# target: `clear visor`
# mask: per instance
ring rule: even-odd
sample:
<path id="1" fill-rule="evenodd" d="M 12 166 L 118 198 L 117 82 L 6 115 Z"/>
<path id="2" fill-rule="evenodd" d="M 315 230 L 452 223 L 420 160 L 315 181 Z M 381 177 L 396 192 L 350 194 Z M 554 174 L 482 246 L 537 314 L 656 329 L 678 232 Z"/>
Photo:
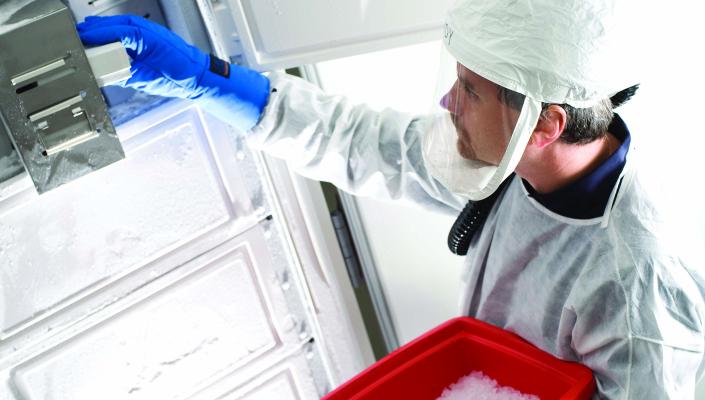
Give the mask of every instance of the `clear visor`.
<path id="1" fill-rule="evenodd" d="M 474 72 L 457 61 L 444 49 L 441 57 L 439 82 L 436 96 L 439 100 L 433 111 L 433 124 L 424 137 L 423 146 L 424 159 L 431 174 L 453 192 L 473 200 L 480 200 L 491 195 L 514 170 L 522 155 L 540 114 L 540 103 L 528 97 L 505 88 Z"/>

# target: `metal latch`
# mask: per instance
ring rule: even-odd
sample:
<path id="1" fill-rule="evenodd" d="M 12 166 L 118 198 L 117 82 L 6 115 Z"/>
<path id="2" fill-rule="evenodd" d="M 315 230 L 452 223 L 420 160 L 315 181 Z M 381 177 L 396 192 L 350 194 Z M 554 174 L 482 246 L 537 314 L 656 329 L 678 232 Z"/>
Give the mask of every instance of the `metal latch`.
<path id="1" fill-rule="evenodd" d="M 75 23 L 67 7 L 60 0 L 11 1 L 0 5 L 0 15 L 7 19 L 0 25 L 0 46 L 3 50 L 3 56 L 0 60 L 0 114 L 4 127 L 40 194 L 124 158 L 124 154 L 91 66 L 75 29 Z M 124 55 L 118 68 L 111 69 L 100 77 L 114 81 L 129 76 L 129 59 Z M 97 65 L 105 65 L 104 51 L 94 51 Z"/>

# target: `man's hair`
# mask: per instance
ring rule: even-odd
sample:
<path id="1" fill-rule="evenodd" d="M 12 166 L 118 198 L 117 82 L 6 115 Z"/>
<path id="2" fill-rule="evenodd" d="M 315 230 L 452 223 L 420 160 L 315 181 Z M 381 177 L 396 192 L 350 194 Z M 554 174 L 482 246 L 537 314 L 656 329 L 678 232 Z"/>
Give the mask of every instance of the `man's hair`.
<path id="1" fill-rule="evenodd" d="M 636 92 L 639 87 L 638 83 L 617 93 L 608 99 L 604 99 L 593 106 L 588 108 L 576 108 L 566 104 L 554 104 L 563 108 L 566 113 L 566 124 L 560 138 L 563 142 L 573 144 L 583 144 L 591 142 L 605 135 L 614 115 L 613 109 L 627 102 Z M 498 98 L 501 102 L 514 109 L 520 112 L 524 99 L 524 95 L 499 86 Z M 542 117 L 547 108 L 554 103 L 542 103 Z"/>

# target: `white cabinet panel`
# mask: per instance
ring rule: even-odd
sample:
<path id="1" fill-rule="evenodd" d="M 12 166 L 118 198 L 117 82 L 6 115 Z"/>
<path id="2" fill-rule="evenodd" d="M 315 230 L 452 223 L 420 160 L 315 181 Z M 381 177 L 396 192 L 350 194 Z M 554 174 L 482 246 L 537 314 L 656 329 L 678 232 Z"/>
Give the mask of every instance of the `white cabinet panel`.
<path id="1" fill-rule="evenodd" d="M 219 175 L 214 157 L 206 141 L 207 133 L 196 109 L 190 108 L 171 118 L 163 119 L 142 132 L 131 132 L 129 125 L 124 133 L 127 158 L 121 162 L 42 196 L 31 195 L 32 199 L 18 204 L 10 197 L 0 200 L 0 278 L 2 282 L 0 318 L 0 331 L 6 335 L 15 327 L 51 307 L 109 278 L 132 270 L 166 251 L 186 243 L 226 222 L 244 226 L 251 225 L 252 206 L 245 190 L 234 204 L 226 195 L 226 181 L 231 178 Z"/>
<path id="2" fill-rule="evenodd" d="M 192 270 L 177 281 L 82 334 L 20 365 L 13 370 L 11 386 L 23 399 L 166 398 L 182 398 L 224 375 L 239 376 L 280 369 L 292 362 L 286 360 L 292 352 L 301 353 L 298 357 L 305 361 L 310 351 L 310 337 L 296 329 L 296 316 L 290 314 L 281 288 L 275 284 L 274 273 L 268 259 L 264 242 L 265 231 L 257 227 L 237 240 L 216 251 L 216 261 L 202 263 L 211 257 L 205 257 L 182 268 Z M 303 374 L 310 393 L 313 386 L 310 367 L 305 362 L 296 368 L 296 374 Z M 293 384 L 289 389 L 299 392 Z"/>
<path id="3" fill-rule="evenodd" d="M 311 372 L 307 365 L 307 355 L 306 350 L 302 350 L 290 358 L 275 367 L 268 370 L 261 375 L 254 378 L 242 386 L 216 399 L 220 400 L 298 400 L 316 397 L 316 392 L 309 376 Z"/>
<path id="4" fill-rule="evenodd" d="M 69 399 L 123 398 L 146 399 L 179 397 L 219 372 L 248 362 L 284 344 L 274 327 L 277 318 L 270 312 L 265 288 L 260 286 L 256 273 L 258 266 L 246 242 L 240 244 L 233 252 L 217 262 L 204 266 L 175 285 L 102 323 L 90 331 L 15 369 L 13 381 L 23 399 Z"/>
<path id="5" fill-rule="evenodd" d="M 299 329 L 305 317 L 284 293 L 294 288 L 282 286 L 276 277 L 279 266 L 275 266 L 267 253 L 269 249 L 267 229 L 257 226 L 180 268 L 177 277 L 167 275 L 153 284 L 157 289 L 140 288 L 133 292 L 134 305 L 111 315 L 84 332 L 56 345 L 18 365 L 11 370 L 8 392 L 0 391 L 0 398 L 10 392 L 23 399 L 129 399 L 210 398 L 217 393 L 240 395 L 244 393 L 290 392 L 297 398 L 315 398 L 318 394 L 315 384 L 316 365 L 318 356 L 310 332 Z M 271 378 L 283 374 L 289 381 Z M 291 384 L 282 388 L 282 382 Z"/>
<path id="6" fill-rule="evenodd" d="M 424 0 L 318 0 L 296 1 L 226 0 L 215 2 L 201 0 L 200 3 L 212 37 L 221 43 L 222 51 L 233 57 L 239 52 L 244 53 L 246 63 L 251 67 L 262 70 L 291 67 L 328 59 L 341 57 L 439 38 L 443 19 L 451 0 L 430 1 Z"/>
<path id="7" fill-rule="evenodd" d="M 282 373 L 251 392 L 240 399 L 244 400 L 261 400 L 280 399 L 284 400 L 288 399 L 295 400 L 300 398 L 297 394 L 298 390 L 296 382 L 289 373 Z"/>

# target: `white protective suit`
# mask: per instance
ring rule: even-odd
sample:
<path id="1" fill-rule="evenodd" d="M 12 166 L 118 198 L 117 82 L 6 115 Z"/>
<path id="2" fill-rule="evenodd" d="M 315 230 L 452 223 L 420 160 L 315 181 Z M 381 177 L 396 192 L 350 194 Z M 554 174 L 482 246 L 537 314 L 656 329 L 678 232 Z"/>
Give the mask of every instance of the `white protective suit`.
<path id="1" fill-rule="evenodd" d="M 619 185 L 602 217 L 589 220 L 575 220 L 556 215 L 530 198 L 517 177 L 496 203 L 481 232 L 472 241 L 465 264 L 465 292 L 461 312 L 512 331 L 542 349 L 562 359 L 580 362 L 594 371 L 601 397 L 612 399 L 693 399 L 694 387 L 703 370 L 705 303 L 705 279 L 702 273 L 684 262 L 675 248 L 677 236 L 668 231 L 657 204 L 651 198 L 645 184 L 636 173 L 635 151 L 631 150 Z M 375 112 L 363 106 L 354 106 L 341 97 L 327 95 L 305 81 L 281 74 L 270 75 L 274 91 L 261 122 L 249 135 L 249 144 L 288 161 L 292 168 L 310 178 L 330 182 L 353 194 L 406 201 L 456 215 L 467 201 L 450 193 L 428 174 L 421 153 L 421 137 L 428 121 L 392 111 Z"/>

